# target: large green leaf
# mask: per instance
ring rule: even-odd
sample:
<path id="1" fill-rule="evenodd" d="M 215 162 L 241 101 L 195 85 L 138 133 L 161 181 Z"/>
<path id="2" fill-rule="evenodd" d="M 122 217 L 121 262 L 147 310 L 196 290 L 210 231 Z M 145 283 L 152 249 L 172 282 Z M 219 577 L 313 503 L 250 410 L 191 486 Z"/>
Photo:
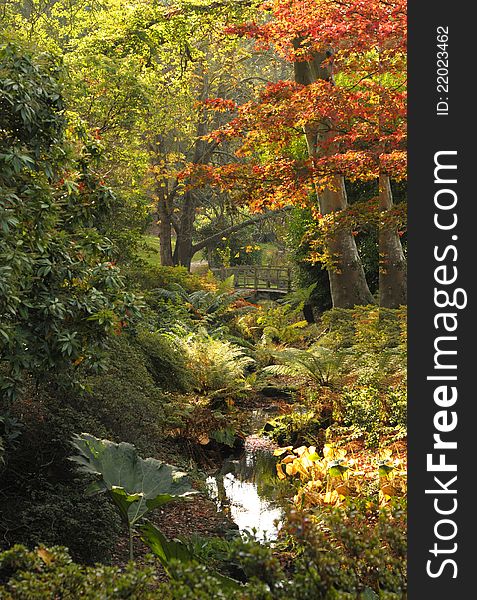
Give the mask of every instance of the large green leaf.
<path id="1" fill-rule="evenodd" d="M 90 493 L 109 492 L 125 520 L 132 525 L 144 515 L 147 511 L 177 498 L 183 498 L 197 493 L 192 487 L 188 475 L 173 466 L 152 458 L 142 459 L 134 446 L 124 442 L 118 444 L 106 439 L 99 439 L 89 434 L 83 433 L 74 437 L 72 443 L 79 454 L 69 459 L 79 465 L 79 471 L 100 476 L 100 480 L 93 483 L 90 487 Z"/>
<path id="2" fill-rule="evenodd" d="M 179 540 L 168 540 L 160 530 L 147 520 L 146 522 L 139 527 L 141 534 L 141 539 L 145 542 L 167 570 L 170 561 L 174 559 L 183 562 L 189 562 L 195 559 L 194 555 L 184 543 Z"/>
<path id="3" fill-rule="evenodd" d="M 161 531 L 150 522 L 148 521 L 139 526 L 141 533 L 141 539 L 147 544 L 154 554 L 159 560 L 168 574 L 173 577 L 173 572 L 169 568 L 172 560 L 188 563 L 197 559 L 192 550 L 183 542 L 179 540 L 168 540 Z M 210 575 L 219 581 L 226 589 L 237 589 L 242 586 L 239 582 L 210 568 Z"/>

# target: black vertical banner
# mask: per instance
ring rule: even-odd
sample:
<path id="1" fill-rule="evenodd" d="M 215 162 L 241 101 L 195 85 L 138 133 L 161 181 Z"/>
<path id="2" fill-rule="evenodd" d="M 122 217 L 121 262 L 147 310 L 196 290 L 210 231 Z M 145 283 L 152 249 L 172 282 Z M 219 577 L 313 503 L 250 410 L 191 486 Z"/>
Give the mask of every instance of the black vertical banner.
<path id="1" fill-rule="evenodd" d="M 408 553 L 409 599 L 417 600 L 427 597 L 437 600 L 477 598 L 475 579 L 476 500 L 475 453 L 477 437 L 476 349 L 477 326 L 475 293 L 477 232 L 475 221 L 477 163 L 475 145 L 476 124 L 472 109 L 475 103 L 471 55 L 477 34 L 463 3 L 438 0 L 431 3 L 410 0 L 408 6 L 409 28 L 409 216 L 409 424 L 409 548 Z"/>

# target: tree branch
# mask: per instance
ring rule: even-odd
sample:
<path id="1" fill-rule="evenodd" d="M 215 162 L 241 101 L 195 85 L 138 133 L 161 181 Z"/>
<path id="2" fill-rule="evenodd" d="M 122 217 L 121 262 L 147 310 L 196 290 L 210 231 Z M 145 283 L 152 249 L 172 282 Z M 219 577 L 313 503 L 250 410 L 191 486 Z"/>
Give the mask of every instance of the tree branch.
<path id="1" fill-rule="evenodd" d="M 203 248 L 227 235 L 235 232 L 246 227 L 283 213 L 284 212 L 291 210 L 292 206 L 288 206 L 281 209 L 262 213 L 254 217 L 235 225 L 226 228 L 193 245 L 192 252 L 195 253 Z"/>

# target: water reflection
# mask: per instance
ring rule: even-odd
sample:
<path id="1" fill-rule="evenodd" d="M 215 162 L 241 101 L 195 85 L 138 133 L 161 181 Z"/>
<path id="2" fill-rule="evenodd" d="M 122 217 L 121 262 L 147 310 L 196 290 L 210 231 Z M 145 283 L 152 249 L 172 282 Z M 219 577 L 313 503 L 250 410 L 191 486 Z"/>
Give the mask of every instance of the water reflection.
<path id="1" fill-rule="evenodd" d="M 216 502 L 218 509 L 226 513 L 238 526 L 241 531 L 256 529 L 255 537 L 260 540 L 276 538 L 283 512 L 277 500 L 277 494 L 276 461 L 270 451 L 256 450 L 246 450 L 239 459 L 230 458 L 224 461 L 222 468 L 214 476 L 208 477 L 206 482 L 209 493 Z"/>

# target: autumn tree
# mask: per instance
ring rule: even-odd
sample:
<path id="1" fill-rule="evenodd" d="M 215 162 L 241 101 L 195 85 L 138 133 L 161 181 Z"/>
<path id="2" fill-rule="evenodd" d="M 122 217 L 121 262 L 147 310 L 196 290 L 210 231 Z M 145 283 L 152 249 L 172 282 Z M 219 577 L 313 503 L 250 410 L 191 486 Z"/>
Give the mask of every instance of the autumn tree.
<path id="1" fill-rule="evenodd" d="M 231 122 L 210 137 L 211 142 L 236 138 L 242 142 L 237 154 L 245 158 L 245 162 L 214 170 L 194 169 L 198 182 L 208 179 L 223 187 L 241 186 L 251 206 L 256 210 L 288 204 L 311 205 L 321 225 L 323 248 L 321 258 L 328 268 L 334 306 L 347 307 L 372 301 L 358 254 L 351 225 L 357 218 L 348 208 L 345 179 L 377 181 L 393 175 L 403 178 L 403 145 L 405 138 L 402 83 L 398 75 L 403 69 L 403 45 L 405 41 L 405 12 L 400 2 L 389 4 L 381 2 L 275 2 L 266 3 L 263 8 L 272 15 L 260 24 L 252 23 L 230 28 L 230 32 L 255 39 L 259 47 L 274 47 L 280 55 L 294 65 L 294 80 L 268 85 L 258 99 L 235 108 L 237 115 Z M 396 256 L 391 259 L 388 255 L 392 248 L 397 252 L 399 240 L 394 229 L 382 234 L 383 282 L 403 266 Z M 378 206 L 371 212 L 368 205 L 362 212 L 362 218 L 371 218 L 377 226 L 380 216 Z M 300 148 L 300 132 L 304 133 L 306 155 Z M 396 289 L 387 305 L 396 303 Z"/>

